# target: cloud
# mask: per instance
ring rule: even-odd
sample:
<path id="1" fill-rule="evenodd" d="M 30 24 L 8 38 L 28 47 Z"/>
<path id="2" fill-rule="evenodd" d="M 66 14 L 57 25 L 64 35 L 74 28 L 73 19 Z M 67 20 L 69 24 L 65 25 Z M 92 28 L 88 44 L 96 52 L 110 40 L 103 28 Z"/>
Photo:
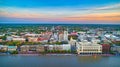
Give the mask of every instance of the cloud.
<path id="1" fill-rule="evenodd" d="M 97 8 L 95 9 L 102 10 L 106 10 L 119 9 L 120 7 L 120 3 L 117 4 L 109 5 L 103 7 Z"/>
<path id="2" fill-rule="evenodd" d="M 84 10 L 80 9 L 76 9 L 72 7 L 73 8 L 65 8 L 67 9 L 61 8 L 56 8 L 58 9 L 50 8 L 52 9 L 48 8 L 26 8 L 10 7 L 1 7 L 0 10 L 0 17 L 4 17 L 12 19 L 19 19 L 19 21 L 23 19 L 23 20 L 34 21 L 85 21 L 83 20 L 92 21 L 120 21 L 120 8 L 119 10 L 120 4 L 112 4 L 114 5 L 109 5 L 101 7 L 89 8 L 87 10 L 85 9 L 86 10 L 82 9 Z"/>

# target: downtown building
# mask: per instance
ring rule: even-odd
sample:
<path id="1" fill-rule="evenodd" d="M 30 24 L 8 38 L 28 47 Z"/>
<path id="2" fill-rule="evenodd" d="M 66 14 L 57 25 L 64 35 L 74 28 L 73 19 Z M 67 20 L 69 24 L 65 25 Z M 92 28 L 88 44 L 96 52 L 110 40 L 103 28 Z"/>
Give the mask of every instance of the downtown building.
<path id="1" fill-rule="evenodd" d="M 57 50 L 61 51 L 66 50 L 67 51 L 71 49 L 71 45 L 69 44 L 64 44 L 58 45 L 55 44 L 51 45 L 44 45 L 44 46 L 46 49 L 47 50 Z M 48 48 L 46 48 L 46 47 L 47 47 Z"/>
<path id="2" fill-rule="evenodd" d="M 63 31 L 65 32 L 60 32 L 58 38 L 59 36 L 59 42 L 66 41 L 68 41 L 68 31 Z"/>
<path id="3" fill-rule="evenodd" d="M 30 53 L 28 52 L 32 53 L 35 53 L 44 52 L 44 46 L 42 45 L 24 45 L 20 46 L 20 53 Z"/>
<path id="4" fill-rule="evenodd" d="M 76 42 L 76 49 L 78 54 L 102 54 L 102 45 L 92 42 L 89 42 L 85 40 L 85 41 L 80 42 Z"/>
<path id="5" fill-rule="evenodd" d="M 0 45 L 0 52 L 9 52 L 16 51 L 17 50 L 17 46 L 10 46 L 4 45 Z"/>

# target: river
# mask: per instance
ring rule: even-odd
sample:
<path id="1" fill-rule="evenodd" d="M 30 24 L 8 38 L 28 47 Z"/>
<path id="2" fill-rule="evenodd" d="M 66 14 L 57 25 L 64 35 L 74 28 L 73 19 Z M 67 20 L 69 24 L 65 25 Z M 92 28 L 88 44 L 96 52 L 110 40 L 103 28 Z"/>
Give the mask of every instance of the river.
<path id="1" fill-rule="evenodd" d="M 15 55 L 2 55 L 4 56 L 0 56 L 0 67 L 120 67 L 120 56 L 112 56 L 108 57 L 98 56 L 97 57 L 91 56 L 31 56 Z"/>

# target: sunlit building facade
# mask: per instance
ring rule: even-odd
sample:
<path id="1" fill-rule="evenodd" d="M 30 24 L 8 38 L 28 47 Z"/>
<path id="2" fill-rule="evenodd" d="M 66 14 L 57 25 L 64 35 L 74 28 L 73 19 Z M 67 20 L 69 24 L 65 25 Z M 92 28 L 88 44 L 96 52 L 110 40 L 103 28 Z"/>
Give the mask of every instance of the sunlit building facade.
<path id="1" fill-rule="evenodd" d="M 86 42 L 77 42 L 77 46 L 76 44 L 77 49 L 77 53 L 80 54 L 101 54 L 102 52 L 102 45 L 96 43 Z"/>

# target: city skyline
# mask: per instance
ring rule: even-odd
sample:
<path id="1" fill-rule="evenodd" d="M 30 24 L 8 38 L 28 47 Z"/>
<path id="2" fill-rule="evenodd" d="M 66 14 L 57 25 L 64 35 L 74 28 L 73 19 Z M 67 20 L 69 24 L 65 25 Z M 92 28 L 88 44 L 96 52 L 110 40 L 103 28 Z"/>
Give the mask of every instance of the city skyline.
<path id="1" fill-rule="evenodd" d="M 19 0 L 14 1 L 8 0 L 1 0 L 0 3 L 0 23 L 39 23 L 52 24 L 52 23 L 59 24 L 68 24 L 72 23 L 73 24 L 84 24 L 82 23 L 89 24 L 120 24 L 120 8 L 119 10 L 120 5 L 120 1 L 118 0 L 93 0 L 95 1 L 87 0 L 83 0 L 85 1 L 79 0 L 74 1 L 72 0 L 60 0 L 58 1 L 54 0 L 48 1 L 50 0 L 27 0 L 23 1 Z"/>

